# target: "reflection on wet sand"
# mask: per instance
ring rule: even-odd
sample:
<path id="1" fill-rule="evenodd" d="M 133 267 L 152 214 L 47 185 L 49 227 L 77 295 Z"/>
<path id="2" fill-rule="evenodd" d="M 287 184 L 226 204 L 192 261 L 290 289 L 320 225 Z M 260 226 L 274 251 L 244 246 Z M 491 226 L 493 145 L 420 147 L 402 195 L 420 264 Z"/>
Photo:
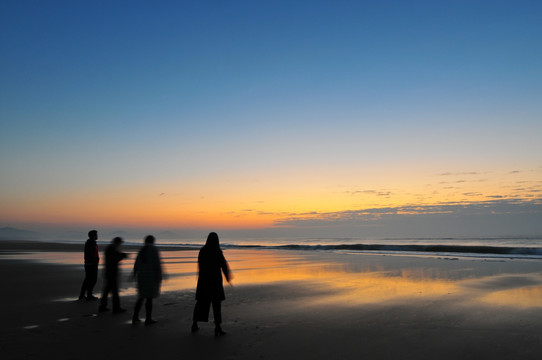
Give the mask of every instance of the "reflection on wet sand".
<path id="1" fill-rule="evenodd" d="M 523 308 L 531 308 L 535 307 L 542 308 L 542 286 L 530 286 L 532 287 L 527 287 L 516 289 L 497 291 L 488 294 L 480 298 L 480 300 L 493 305 Z"/>
<path id="2" fill-rule="evenodd" d="M 225 250 L 234 276 L 233 283 L 235 287 L 251 285 L 262 285 L 276 283 L 294 283 L 300 287 L 309 287 L 321 294 L 312 300 L 312 304 L 335 303 L 345 305 L 377 304 L 394 301 L 454 299 L 457 303 L 465 303 L 523 308 L 542 307 L 542 274 L 540 261 L 535 260 L 527 261 L 510 260 L 497 262 L 484 259 L 461 259 L 452 261 L 433 257 L 383 256 L 379 255 L 323 252 L 257 250 Z M 162 251 L 163 265 L 167 278 L 162 284 L 162 291 L 195 291 L 197 279 L 197 250 Z M 65 252 L 22 253 L 14 257 L 22 259 L 70 265 L 81 264 L 81 254 Z M 135 254 L 131 253 L 129 258 L 122 266 L 123 278 L 121 295 L 135 295 L 134 283 L 127 280 L 132 270 Z"/>
<path id="3" fill-rule="evenodd" d="M 542 287 L 533 285 L 542 285 L 542 273 L 536 271 L 539 266 L 539 262 L 487 262 L 482 259 L 475 260 L 469 259 L 455 261 L 433 258 L 416 258 L 352 254 L 322 253 L 314 254 L 303 252 L 252 250 L 228 250 L 227 255 L 235 277 L 234 284 L 239 286 L 290 282 L 320 290 L 320 295 L 312 300 L 312 304 L 336 303 L 351 306 L 392 301 L 453 299 L 463 303 L 479 303 L 523 307 L 532 307 L 541 306 Z M 168 262 L 166 266 L 169 273 L 177 275 L 164 284 L 164 291 L 171 291 L 195 288 L 195 257 L 193 262 Z M 482 293 L 476 290 L 484 284 Z M 510 289 L 510 283 L 514 284 L 515 289 Z M 503 280 L 507 276 L 509 281 Z"/>

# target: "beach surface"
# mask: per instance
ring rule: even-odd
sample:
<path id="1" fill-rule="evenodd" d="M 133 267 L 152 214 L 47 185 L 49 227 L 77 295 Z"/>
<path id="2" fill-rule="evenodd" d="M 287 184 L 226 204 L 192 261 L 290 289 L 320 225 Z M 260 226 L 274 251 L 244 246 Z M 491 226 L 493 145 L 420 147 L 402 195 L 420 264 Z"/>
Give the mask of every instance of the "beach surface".
<path id="1" fill-rule="evenodd" d="M 128 249 L 131 257 L 123 264 L 121 305 L 128 310 L 125 314 L 97 313 L 98 302 L 76 300 L 84 275 L 79 246 L 39 243 L 0 242 L 2 329 L 0 344 L 1 359 L 150 359 L 182 359 L 198 357 L 208 359 L 538 359 L 542 353 L 542 260 L 464 258 L 459 257 L 379 255 L 365 253 L 269 250 L 224 250 L 234 275 L 233 286 L 225 286 L 227 299 L 222 303 L 225 337 L 213 337 L 213 323 L 200 323 L 200 332 L 190 333 L 196 281 L 196 250 L 162 249 L 162 257 L 168 277 L 164 282 L 161 296 L 155 300 L 154 317 L 159 322 L 150 326 L 130 324 L 136 294 L 128 277 L 136 249 Z M 101 275 L 94 293 L 99 296 L 102 284 Z"/>

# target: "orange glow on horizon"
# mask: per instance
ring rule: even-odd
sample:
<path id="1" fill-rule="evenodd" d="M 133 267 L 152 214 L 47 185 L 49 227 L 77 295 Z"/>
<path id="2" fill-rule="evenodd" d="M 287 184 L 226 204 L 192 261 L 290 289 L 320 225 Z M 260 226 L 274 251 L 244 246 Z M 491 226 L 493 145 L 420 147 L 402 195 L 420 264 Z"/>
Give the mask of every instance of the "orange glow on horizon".
<path id="1" fill-rule="evenodd" d="M 51 193 L 37 193 L 22 197 L 12 193 L 6 197 L 0 215 L 6 221 L 74 224 L 95 223 L 113 226 L 145 226 L 187 228 L 251 229 L 271 227 L 282 219 L 291 218 L 316 219 L 323 214 L 345 211 L 357 211 L 362 212 L 366 209 L 385 208 L 436 206 L 443 204 L 469 204 L 500 199 L 542 199 L 542 184 L 539 180 L 542 170 L 525 171 L 521 174 L 488 172 L 480 173 L 435 174 L 431 176 L 421 177 L 413 170 L 398 176 L 379 174 L 368 180 L 359 174 L 365 185 L 360 185 L 350 174 L 338 173 L 327 174 L 320 179 L 316 174 L 299 175 L 294 179 L 285 179 L 275 175 L 271 179 L 255 182 L 239 179 L 222 184 L 188 181 L 181 186 L 177 183 L 148 187 L 137 185 L 82 191 L 72 190 L 64 194 Z M 417 212 L 402 211 L 397 214 L 411 215 Z M 521 187 L 516 184 L 521 180 Z"/>

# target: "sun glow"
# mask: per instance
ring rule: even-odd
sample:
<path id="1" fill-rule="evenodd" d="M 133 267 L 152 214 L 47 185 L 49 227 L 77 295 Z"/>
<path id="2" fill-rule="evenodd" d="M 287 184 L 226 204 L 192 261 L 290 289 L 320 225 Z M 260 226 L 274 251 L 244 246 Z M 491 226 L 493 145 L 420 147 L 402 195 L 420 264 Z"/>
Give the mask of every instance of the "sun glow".
<path id="1" fill-rule="evenodd" d="M 84 191 L 75 190 L 64 193 L 36 193 L 23 197 L 12 194 L 6 196 L 1 216 L 14 222 L 33 219 L 37 222 L 75 224 L 101 224 L 105 226 L 146 226 L 180 228 L 199 228 L 250 229 L 271 227 L 288 219 L 318 219 L 327 214 L 349 211 L 362 213 L 367 210 L 381 209 L 384 214 L 389 207 L 398 215 L 410 215 L 423 213 L 422 208 L 447 204 L 475 204 L 489 201 L 513 199 L 542 199 L 542 169 L 508 172 L 500 171 L 444 173 L 425 174 L 413 172 L 403 174 L 396 172 L 373 174 L 373 179 L 359 178 L 364 181 L 358 182 L 349 174 L 338 171 L 320 178 L 313 172 L 285 179 L 275 174 L 262 180 L 250 180 L 235 177 L 225 182 L 169 181 L 160 185 L 134 185 L 118 187 L 113 184 Z"/>

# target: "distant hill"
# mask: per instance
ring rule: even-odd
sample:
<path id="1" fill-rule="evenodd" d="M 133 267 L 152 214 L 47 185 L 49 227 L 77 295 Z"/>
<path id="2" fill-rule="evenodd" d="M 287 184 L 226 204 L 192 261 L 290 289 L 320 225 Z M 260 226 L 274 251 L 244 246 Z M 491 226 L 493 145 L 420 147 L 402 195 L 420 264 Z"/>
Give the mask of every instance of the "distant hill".
<path id="1" fill-rule="evenodd" d="M 26 230 L 18 229 L 10 227 L 4 227 L 0 229 L 0 240 L 35 240 L 39 239 L 43 237 L 43 235 L 37 232 Z"/>

